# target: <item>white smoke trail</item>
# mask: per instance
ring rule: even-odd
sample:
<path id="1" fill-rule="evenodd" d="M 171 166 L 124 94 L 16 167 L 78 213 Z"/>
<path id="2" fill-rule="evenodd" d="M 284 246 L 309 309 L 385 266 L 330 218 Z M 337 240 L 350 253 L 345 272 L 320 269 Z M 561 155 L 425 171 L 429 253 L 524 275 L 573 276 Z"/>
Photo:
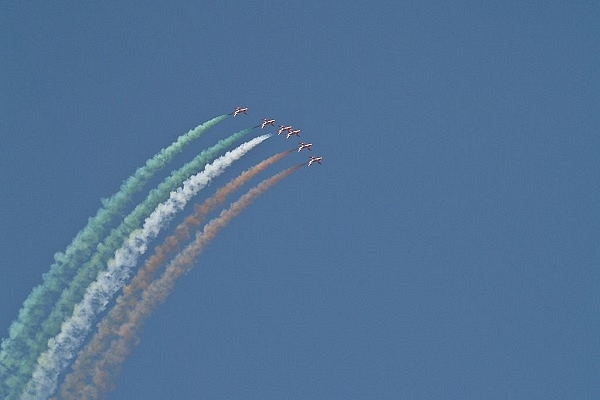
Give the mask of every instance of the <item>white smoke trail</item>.
<path id="1" fill-rule="evenodd" d="M 100 273 L 95 281 L 87 288 L 84 298 L 76 305 L 71 317 L 63 323 L 59 334 L 48 341 L 48 350 L 41 354 L 31 379 L 26 386 L 21 400 L 45 400 L 55 391 L 59 374 L 67 367 L 89 332 L 96 316 L 103 311 L 113 296 L 125 284 L 137 262 L 138 257 L 145 252 L 149 241 L 157 236 L 161 229 L 171 220 L 175 213 L 182 210 L 190 199 L 231 164 L 271 135 L 262 135 L 247 142 L 228 152 L 205 167 L 203 171 L 191 177 L 184 182 L 183 186 L 172 192 L 168 200 L 160 204 L 145 221 L 143 227 L 133 232 L 123 246 L 116 251 L 114 258 L 109 261 L 107 270 Z"/>
<path id="2" fill-rule="evenodd" d="M 101 208 L 89 219 L 87 224 L 73 239 L 64 252 L 55 253 L 55 260 L 49 271 L 43 274 L 43 282 L 34 288 L 23 304 L 16 320 L 12 322 L 9 331 L 9 337 L 3 339 L 0 348 L 0 399 L 15 400 L 14 391 L 20 391 L 30 378 L 38 356 L 44 350 L 48 339 L 57 333 L 63 318 L 59 320 L 56 331 L 50 335 L 40 334 L 40 327 L 46 318 L 50 319 L 49 310 L 76 276 L 79 268 L 97 248 L 110 224 L 124 210 L 134 195 L 142 189 L 150 179 L 188 145 L 217 123 L 224 120 L 229 115 L 222 115 L 206 122 L 191 130 L 148 160 L 123 182 L 118 192 L 108 199 L 103 199 Z"/>

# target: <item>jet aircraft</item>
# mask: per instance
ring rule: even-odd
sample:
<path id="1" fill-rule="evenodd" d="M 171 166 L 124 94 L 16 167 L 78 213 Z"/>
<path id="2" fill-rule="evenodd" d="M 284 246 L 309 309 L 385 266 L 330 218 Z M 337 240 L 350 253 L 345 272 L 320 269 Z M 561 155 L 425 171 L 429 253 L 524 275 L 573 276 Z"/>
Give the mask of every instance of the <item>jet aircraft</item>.
<path id="1" fill-rule="evenodd" d="M 286 139 L 290 138 L 293 135 L 295 135 L 299 137 L 300 130 L 298 129 L 296 130 L 290 129 L 286 135 Z"/>
<path id="2" fill-rule="evenodd" d="M 280 125 L 278 132 L 278 135 L 285 131 L 290 132 L 288 131 L 292 130 L 292 126 L 288 126 Z"/>
<path id="3" fill-rule="evenodd" d="M 247 113 L 248 107 L 235 107 L 233 114 L 234 117 L 241 113 L 247 115 Z"/>
<path id="4" fill-rule="evenodd" d="M 304 149 L 309 149 L 307 150 L 312 151 L 311 149 L 312 143 L 307 143 L 301 142 L 299 143 L 298 152 L 299 152 Z"/>
<path id="5" fill-rule="evenodd" d="M 310 156 L 310 161 L 309 159 L 308 166 L 309 166 L 316 162 L 317 163 L 321 165 L 321 163 L 322 157 L 320 157 Z"/>
<path id="6" fill-rule="evenodd" d="M 267 125 L 276 126 L 274 125 L 275 121 L 274 119 L 267 119 L 263 118 L 260 127 L 261 129 L 265 127 Z"/>

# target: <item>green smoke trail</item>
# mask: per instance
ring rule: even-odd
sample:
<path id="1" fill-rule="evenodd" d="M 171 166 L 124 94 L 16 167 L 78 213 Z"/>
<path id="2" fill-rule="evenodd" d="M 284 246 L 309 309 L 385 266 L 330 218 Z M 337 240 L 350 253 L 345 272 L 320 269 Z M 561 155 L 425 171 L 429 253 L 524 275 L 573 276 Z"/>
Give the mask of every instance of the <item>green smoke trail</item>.
<path id="1" fill-rule="evenodd" d="M 27 339 L 27 353 L 17 359 L 7 359 L 4 364 L 14 372 L 5 379 L 9 392 L 17 396 L 30 377 L 39 355 L 46 350 L 48 339 L 55 336 L 59 332 L 63 320 L 72 313 L 74 305 L 81 300 L 87 287 L 96 277 L 98 273 L 126 237 L 144 221 L 157 205 L 168 197 L 171 191 L 176 189 L 184 180 L 201 169 L 221 152 L 254 128 L 250 128 L 236 133 L 220 141 L 215 145 L 203 151 L 191 161 L 165 179 L 157 188 L 151 190 L 147 198 L 132 211 L 97 247 L 97 252 L 93 254 L 92 258 L 79 269 L 73 279 L 62 284 L 68 286 L 62 293 L 60 298 L 45 321 L 35 327 L 37 332 Z"/>
<path id="2" fill-rule="evenodd" d="M 44 274 L 42 284 L 35 287 L 25 301 L 16 319 L 9 328 L 9 337 L 2 341 L 0 353 L 0 398 L 2 398 L 6 388 L 4 384 L 14 369 L 14 361 L 19 360 L 25 355 L 29 353 L 29 344 L 50 309 L 49 305 L 53 303 L 81 264 L 96 247 L 111 221 L 120 214 L 122 210 L 129 202 L 134 194 L 140 190 L 156 172 L 162 168 L 169 162 L 191 142 L 201 136 L 205 131 L 227 118 L 228 113 L 214 118 L 198 126 L 187 133 L 178 137 L 177 140 L 151 158 L 122 184 L 118 192 L 108 199 L 102 199 L 103 207 L 98 210 L 95 216 L 89 219 L 87 224 L 74 238 L 64 252 L 55 253 L 55 260 L 48 272 Z"/>

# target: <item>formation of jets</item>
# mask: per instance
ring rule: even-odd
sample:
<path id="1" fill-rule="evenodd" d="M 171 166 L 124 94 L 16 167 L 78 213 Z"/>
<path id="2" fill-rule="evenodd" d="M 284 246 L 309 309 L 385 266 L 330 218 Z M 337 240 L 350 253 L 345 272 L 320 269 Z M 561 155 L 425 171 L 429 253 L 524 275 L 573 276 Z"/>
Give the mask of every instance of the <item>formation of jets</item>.
<path id="1" fill-rule="evenodd" d="M 288 126 L 280 125 L 278 132 L 278 136 L 279 135 L 284 132 L 288 132 L 286 134 L 286 138 L 289 138 L 293 135 L 295 135 L 299 137 L 300 130 L 298 129 L 293 129 L 293 127 L 292 126 Z"/>
<path id="2" fill-rule="evenodd" d="M 288 139 L 293 135 L 300 137 L 300 129 L 295 129 L 291 126 L 280 125 L 278 131 L 278 135 L 280 135 L 284 132 L 286 132 L 286 139 Z M 260 125 L 261 130 L 262 129 L 269 125 L 275 127 L 275 119 L 271 119 L 263 118 Z M 234 117 L 242 113 L 247 115 L 248 107 L 236 107 L 232 113 Z M 310 156 L 307 165 L 310 166 L 315 163 L 321 164 L 322 157 Z M 300 142 L 297 151 L 299 152 L 305 149 L 311 150 L 312 143 L 308 143 Z"/>

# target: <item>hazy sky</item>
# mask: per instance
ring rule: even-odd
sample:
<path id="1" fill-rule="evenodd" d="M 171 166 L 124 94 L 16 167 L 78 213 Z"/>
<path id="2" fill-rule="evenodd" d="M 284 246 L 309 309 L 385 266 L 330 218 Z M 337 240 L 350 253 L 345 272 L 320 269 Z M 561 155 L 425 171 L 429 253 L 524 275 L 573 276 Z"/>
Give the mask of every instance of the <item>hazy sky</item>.
<path id="1" fill-rule="evenodd" d="M 597 399 L 600 395 L 599 293 L 600 185 L 600 3 L 547 1 L 542 7 L 521 2 L 429 1 L 298 2 L 105 2 L 90 4 L 59 2 L 4 2 L 0 4 L 0 189 L 0 255 L 0 336 L 4 337 L 25 298 L 51 264 L 55 252 L 63 250 L 101 205 L 138 166 L 185 131 L 238 105 L 249 106 L 249 115 L 223 121 L 174 160 L 154 184 L 220 138 L 270 117 L 301 129 L 301 139 L 313 143 L 312 155 L 323 155 L 323 166 L 303 168 L 267 192 L 223 230 L 144 327 L 140 342 L 126 362 L 109 399 L 353 398 L 468 399 Z M 275 153 L 297 145 L 298 140 L 273 137 L 213 183 L 200 200 L 246 168 Z M 303 153 L 291 155 L 259 178 L 308 159 Z"/>

